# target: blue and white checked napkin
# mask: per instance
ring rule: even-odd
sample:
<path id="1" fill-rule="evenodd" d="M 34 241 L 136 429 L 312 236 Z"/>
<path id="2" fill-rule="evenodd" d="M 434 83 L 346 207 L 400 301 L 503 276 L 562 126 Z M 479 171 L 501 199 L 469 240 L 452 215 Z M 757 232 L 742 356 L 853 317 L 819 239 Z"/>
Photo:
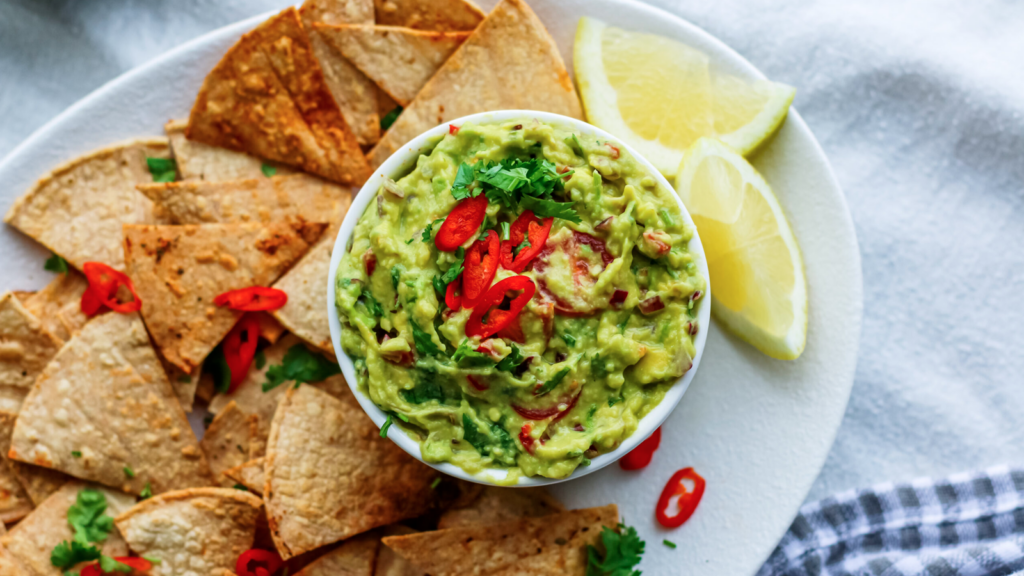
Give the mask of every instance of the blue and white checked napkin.
<path id="1" fill-rule="evenodd" d="M 804 506 L 787 533 L 756 576 L 1004 576 L 1024 573 L 1024 469 L 998 467 L 979 472 L 955 475 L 944 479 L 920 479 L 905 483 L 884 483 L 869 489 L 845 492 Z"/>

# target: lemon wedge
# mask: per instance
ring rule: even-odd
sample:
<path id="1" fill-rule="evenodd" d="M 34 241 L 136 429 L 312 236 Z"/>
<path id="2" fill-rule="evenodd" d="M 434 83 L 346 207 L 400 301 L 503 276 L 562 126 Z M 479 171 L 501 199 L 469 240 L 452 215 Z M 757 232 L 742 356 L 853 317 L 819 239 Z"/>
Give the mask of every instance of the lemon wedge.
<path id="1" fill-rule="evenodd" d="M 701 138 L 685 153 L 676 177 L 676 189 L 694 221 L 708 262 L 712 291 L 712 315 L 730 330 L 769 356 L 780 359 L 797 359 L 806 345 L 808 299 L 803 263 L 797 242 L 777 199 L 764 179 L 741 155 L 720 141 L 710 138 Z"/>
<path id="2" fill-rule="evenodd" d="M 589 122 L 610 132 L 634 147 L 668 177 L 674 176 L 685 150 L 700 137 L 716 136 L 744 154 L 754 150 L 778 129 L 785 118 L 795 93 L 793 87 L 762 80 L 751 82 L 732 76 L 712 74 L 708 56 L 686 45 L 660 36 L 626 31 L 584 16 L 578 25 L 574 47 L 574 64 L 578 86 Z"/>

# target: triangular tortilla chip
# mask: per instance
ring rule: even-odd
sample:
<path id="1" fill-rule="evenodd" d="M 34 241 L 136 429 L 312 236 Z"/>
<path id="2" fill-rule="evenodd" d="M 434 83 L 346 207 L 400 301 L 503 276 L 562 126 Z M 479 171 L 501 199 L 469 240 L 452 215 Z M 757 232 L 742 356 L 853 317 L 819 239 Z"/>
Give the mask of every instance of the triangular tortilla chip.
<path id="1" fill-rule="evenodd" d="M 378 167 L 399 148 L 423 132 L 445 121 L 480 112 L 506 109 L 539 110 L 582 119 L 582 111 L 577 94 L 556 46 L 541 22 L 523 0 L 503 0 L 428 82 L 368 155 L 371 167 Z"/>
<path id="2" fill-rule="evenodd" d="M 188 138 L 281 162 L 344 184 L 362 184 L 370 173 L 358 144 L 327 87 L 321 68 L 313 55 L 308 37 L 294 8 L 288 8 L 245 35 L 234 45 L 206 78 L 191 112 L 186 134 Z"/>
<path id="3" fill-rule="evenodd" d="M 249 460 L 250 443 L 257 433 L 258 416 L 247 415 L 240 410 L 234 402 L 230 402 L 212 421 L 206 430 L 200 445 L 206 456 L 215 479 L 222 485 L 229 487 L 236 483 L 224 477 L 223 473 L 227 470 L 243 464 Z"/>
<path id="4" fill-rule="evenodd" d="M 38 506 L 45 500 L 74 478 L 56 470 L 12 460 L 6 460 L 9 466 L 34 506 Z"/>
<path id="5" fill-rule="evenodd" d="M 28 311 L 11 292 L 0 295 L 0 385 L 29 389 L 42 370 L 59 349 L 63 342 L 44 329 L 40 321 Z"/>
<path id="6" fill-rule="evenodd" d="M 269 286 L 318 239 L 326 225 L 309 223 L 279 221 L 266 225 L 256 223 L 173 226 L 126 225 L 124 229 L 127 270 L 142 301 L 142 313 L 151 334 L 166 359 L 185 372 L 192 372 L 232 328 L 242 313 L 213 305 L 214 298 L 223 292 L 253 286 Z"/>
<path id="7" fill-rule="evenodd" d="M 184 132 L 188 122 L 181 120 L 171 120 L 164 127 L 177 165 L 180 181 L 218 181 L 265 177 L 263 172 L 264 166 L 272 167 L 276 174 L 282 176 L 296 173 L 292 169 L 279 163 L 266 161 L 244 153 L 218 147 L 187 139 Z"/>
<path id="8" fill-rule="evenodd" d="M 432 576 L 451 576 L 469 574 L 487 574 L 491 576 L 507 576 L 520 575 L 543 576 L 584 575 L 587 565 L 586 546 L 598 544 L 602 527 L 615 528 L 618 523 L 618 508 L 613 504 L 602 507 L 570 511 L 538 518 L 528 518 L 496 524 L 470 526 L 402 536 L 384 538 L 383 543 Z"/>
<path id="9" fill-rule="evenodd" d="M 314 27 L 328 42 L 402 106 L 407 106 L 426 83 L 449 57 L 469 36 L 471 32 L 448 32 L 422 31 L 396 27 L 359 25 L 333 26 L 318 24 Z"/>
<path id="10" fill-rule="evenodd" d="M 0 453 L 0 523 L 9 523 L 19 520 L 27 515 L 33 509 L 34 505 L 22 488 L 13 471 L 8 465 L 6 454 Z M 0 450 L 5 446 L 9 446 L 16 415 L 8 413 L 0 413 Z"/>
<path id="11" fill-rule="evenodd" d="M 84 275 L 72 268 L 68 273 L 58 275 L 44 288 L 34 293 L 23 301 L 25 308 L 41 321 L 43 327 L 63 341 L 70 339 L 71 333 L 61 319 L 63 311 L 77 305 L 80 314 L 80 300 L 88 285 Z"/>
<path id="12" fill-rule="evenodd" d="M 377 563 L 374 572 L 374 576 L 429 576 L 386 546 L 381 546 L 378 554 Z M 403 525 L 397 524 L 383 528 L 381 532 L 383 537 L 394 536 L 402 536 L 419 533 L 418 531 Z"/>
<path id="13" fill-rule="evenodd" d="M 158 561 L 148 572 L 150 576 L 213 575 L 233 571 L 239 555 L 252 547 L 258 516 L 262 506 L 262 500 L 244 491 L 227 488 L 193 488 L 163 494 L 143 501 L 115 518 L 115 524 L 134 553 Z"/>
<path id="14" fill-rule="evenodd" d="M 146 163 L 146 157 L 168 158 L 169 150 L 166 138 L 152 138 L 112 146 L 75 159 L 58 167 L 42 178 L 23 196 L 17 200 L 3 219 L 64 258 L 80 270 L 86 261 L 100 261 L 120 270 L 125 267 L 121 245 L 121 225 L 127 223 L 148 222 L 151 217 L 151 202 L 135 190 L 136 184 L 153 180 Z"/>
<path id="15" fill-rule="evenodd" d="M 275 288 L 282 290 L 290 296 L 286 305 L 272 313 L 286 328 L 304 340 L 331 355 L 334 354 L 327 314 L 324 310 L 324 303 L 327 298 L 327 286 L 331 255 L 334 245 L 334 236 L 324 239 L 274 284 Z"/>
<path id="16" fill-rule="evenodd" d="M 340 24 L 374 24 L 374 9 L 372 0 L 306 0 L 298 12 L 308 33 L 313 53 L 322 68 L 327 86 L 339 107 L 346 122 L 361 145 L 370 147 L 380 139 L 380 118 L 374 101 L 378 90 L 373 82 L 334 49 L 329 46 L 320 34 L 313 29 L 314 23 Z"/>
<path id="17" fill-rule="evenodd" d="M 278 320 L 268 313 L 264 312 L 260 312 L 255 315 L 260 328 L 260 337 L 266 340 L 271 344 L 276 343 L 287 331 L 283 325 Z M 320 242 L 324 242 L 322 238 Z"/>
<path id="18" fill-rule="evenodd" d="M 373 533 L 367 533 L 348 539 L 340 546 L 328 552 L 311 563 L 298 572 L 295 576 L 374 576 L 374 569 L 380 547 L 380 535 Z"/>
<path id="19" fill-rule="evenodd" d="M 183 487 L 208 485 L 211 480 L 206 460 L 150 344 L 145 328 L 137 314 L 124 315 L 111 312 L 98 316 L 66 344 L 42 373 L 24 403 L 15 425 L 9 458 L 59 470 L 76 477 L 99 482 L 138 495 L 148 484 L 154 494 Z"/>
<path id="20" fill-rule="evenodd" d="M 105 514 L 114 517 L 132 507 L 135 502 L 135 497 L 103 487 L 82 482 L 74 481 L 68 483 L 48 498 L 0 539 L 0 543 L 17 560 L 27 573 L 33 576 L 63 576 L 62 571 L 51 563 L 51 554 L 54 548 L 63 541 L 71 541 L 74 533 L 67 519 L 67 511 L 76 501 L 80 489 L 89 488 L 101 491 L 106 496 L 107 506 Z M 109 534 L 104 542 L 97 546 L 103 554 L 113 557 L 126 555 L 129 550 L 116 527 Z"/>
<path id="21" fill-rule="evenodd" d="M 224 475 L 235 482 L 244 486 L 251 491 L 262 496 L 263 488 L 265 483 L 264 458 L 260 457 L 225 471 Z"/>
<path id="22" fill-rule="evenodd" d="M 486 486 L 478 497 L 466 506 L 449 508 L 441 516 L 438 523 L 438 529 L 444 529 L 479 524 L 499 523 L 525 517 L 539 517 L 566 511 L 564 506 L 550 495 L 542 488 L 507 488 Z"/>
<path id="23" fill-rule="evenodd" d="M 410 456 L 388 439 L 380 437 L 378 430 L 349 392 L 338 399 L 309 385 L 290 389 L 279 405 L 272 424 L 267 450 L 264 495 L 271 532 L 279 552 L 287 558 L 377 527 L 421 515 L 432 507 L 435 493 L 431 486 L 438 473 Z"/>
<path id="24" fill-rule="evenodd" d="M 484 12 L 472 2 L 465 0 L 374 0 L 376 11 L 376 24 L 396 26 L 424 30 L 447 31 L 473 31 L 485 16 Z"/>
<path id="25" fill-rule="evenodd" d="M 198 181 L 140 185 L 138 189 L 154 202 L 154 215 L 160 224 L 184 224 L 270 222 L 280 220 L 301 218 L 307 221 L 322 221 L 326 218 L 332 218 L 351 202 L 351 194 L 348 189 L 309 175 L 298 174 L 290 176 L 279 176 L 215 182 Z"/>
<path id="26" fill-rule="evenodd" d="M 179 368 L 171 364 L 161 356 L 160 358 L 165 372 L 168 379 L 177 396 L 179 403 L 185 412 L 193 412 L 195 393 L 202 375 L 202 364 L 194 368 L 191 374 L 184 372 Z"/>

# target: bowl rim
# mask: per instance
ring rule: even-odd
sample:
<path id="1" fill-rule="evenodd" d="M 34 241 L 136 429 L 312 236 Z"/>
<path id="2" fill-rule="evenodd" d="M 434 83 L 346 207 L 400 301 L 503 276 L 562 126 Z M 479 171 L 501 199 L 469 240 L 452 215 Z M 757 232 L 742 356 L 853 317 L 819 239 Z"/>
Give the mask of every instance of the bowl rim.
<path id="1" fill-rule="evenodd" d="M 445 474 L 479 484 L 507 487 L 526 487 L 552 485 L 579 478 L 597 471 L 615 462 L 633 449 L 660 427 L 679 403 L 696 374 L 703 354 L 709 332 L 711 283 L 705 254 L 693 220 L 674 188 L 658 170 L 632 147 L 603 130 L 581 120 L 552 113 L 528 110 L 500 110 L 469 115 L 440 124 L 424 132 L 398 149 L 374 171 L 354 197 L 335 239 L 329 267 L 326 308 L 334 351 L 349 388 L 364 411 L 379 429 L 384 425 L 388 415 L 359 389 L 353 362 L 343 350 L 340 341 L 342 327 L 335 305 L 335 283 L 338 266 L 357 223 L 380 189 L 385 177 L 403 176 L 414 166 L 421 153 L 429 153 L 449 131 L 451 126 L 460 127 L 465 123 L 490 124 L 522 118 L 533 118 L 549 124 L 614 142 L 630 153 L 658 183 L 669 191 L 680 209 L 684 222 L 692 227 L 694 232 L 687 246 L 699 271 L 705 277 L 705 289 L 697 312 L 698 332 L 694 339 L 695 355 L 690 369 L 669 388 L 661 402 L 638 422 L 637 429 L 614 450 L 592 459 L 590 466 L 580 466 L 563 479 L 521 475 L 515 484 L 503 484 L 508 468 L 487 468 L 473 475 L 450 462 L 428 462 L 423 459 L 419 442 L 410 437 L 397 425 L 389 429 L 388 437 L 412 457 Z"/>

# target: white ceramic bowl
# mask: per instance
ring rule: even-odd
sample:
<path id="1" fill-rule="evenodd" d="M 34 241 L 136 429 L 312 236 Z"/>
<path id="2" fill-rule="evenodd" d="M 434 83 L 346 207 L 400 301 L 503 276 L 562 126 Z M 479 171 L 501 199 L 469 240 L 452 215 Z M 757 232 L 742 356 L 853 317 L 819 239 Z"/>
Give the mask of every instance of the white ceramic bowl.
<path id="1" fill-rule="evenodd" d="M 398 180 L 412 168 L 421 154 L 428 154 L 449 131 L 449 125 L 498 123 L 518 118 L 534 118 L 546 123 L 613 142 L 627 150 L 675 199 L 685 222 L 693 227 L 692 219 L 671 185 L 653 166 L 635 150 L 606 132 L 582 121 L 552 113 L 520 110 L 506 110 L 470 115 L 438 126 L 420 135 L 397 151 L 375 171 L 355 197 L 336 238 L 328 277 L 327 310 L 334 349 L 343 374 L 360 405 L 378 427 L 383 426 L 387 416 L 358 386 L 353 362 L 342 349 L 340 340 L 342 327 L 335 306 L 335 283 L 338 266 L 357 223 L 380 189 L 385 177 Z M 616 449 L 594 458 L 589 466 L 580 466 L 567 478 L 520 477 L 516 486 L 522 487 L 554 484 L 586 475 L 613 463 L 633 449 L 659 427 L 681 400 L 698 368 L 706 342 L 710 317 L 710 283 L 706 259 L 699 236 L 695 232 L 688 246 L 699 272 L 707 282 L 697 313 L 698 331 L 694 343 L 696 352 L 691 369 L 667 392 L 662 402 L 638 422 L 638 429 Z M 446 474 L 477 483 L 492 484 L 506 476 L 505 468 L 486 469 L 474 475 L 450 463 L 424 463 Z M 392 426 L 387 436 L 412 456 L 423 462 L 419 444 L 397 426 Z"/>

